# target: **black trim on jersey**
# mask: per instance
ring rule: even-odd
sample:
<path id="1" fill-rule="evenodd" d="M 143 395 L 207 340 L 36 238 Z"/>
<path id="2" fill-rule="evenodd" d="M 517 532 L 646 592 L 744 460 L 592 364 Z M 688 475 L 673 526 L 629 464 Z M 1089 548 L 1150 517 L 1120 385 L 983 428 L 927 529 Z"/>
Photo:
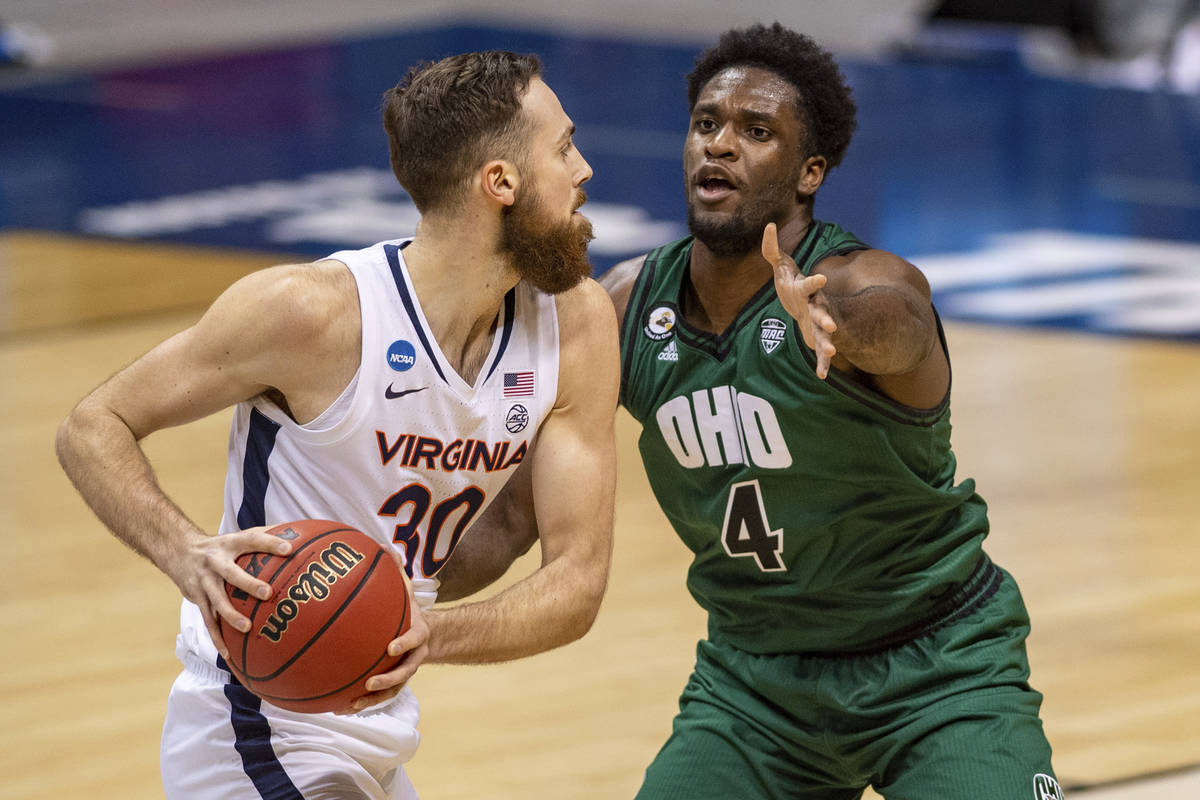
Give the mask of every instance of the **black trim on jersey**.
<path id="1" fill-rule="evenodd" d="M 844 372 L 831 367 L 826 379 L 828 384 L 847 397 L 868 407 L 901 424 L 930 427 L 941 418 L 949 404 L 950 396 L 950 380 L 945 394 L 939 404 L 929 409 L 919 409 L 905 405 L 860 383 Z M 817 361 L 815 353 L 804 343 L 798 321 L 793 319 L 792 326 L 797 346 L 804 360 L 815 372 Z M 940 317 L 934 307 L 934 314 L 939 340 L 947 359 L 947 366 L 950 371 L 948 346 Z"/>
<path id="2" fill-rule="evenodd" d="M 268 459 L 274 447 L 280 424 L 268 418 L 256 408 L 252 407 L 246 437 L 242 474 L 242 499 L 237 515 L 238 527 L 242 529 L 265 525 L 265 497 L 269 483 Z"/>
<path id="3" fill-rule="evenodd" d="M 701 329 L 687 322 L 682 313 L 677 325 L 679 340 L 694 349 L 709 355 L 718 361 L 723 361 L 732 350 L 737 334 L 750 318 L 758 315 L 774 298 L 774 280 L 772 276 L 747 302 L 723 333 L 717 334 Z M 680 300 L 682 303 L 683 286 L 681 281 L 680 288 Z"/>
<path id="4" fill-rule="evenodd" d="M 401 300 L 409 316 L 418 338 L 426 352 L 435 370 L 444 382 L 448 382 L 440 367 L 435 353 L 429 342 L 409 291 L 400 266 L 398 254 L 400 247 L 396 245 L 384 245 L 384 251 L 392 273 L 393 278 Z"/>
<path id="5" fill-rule="evenodd" d="M 230 673 L 229 682 L 222 688 L 231 705 L 230 720 L 235 737 L 234 748 L 241 758 L 244 772 L 252 782 L 261 797 L 282 800 L 304 800 L 302 794 L 290 779 L 271 746 L 271 731 L 269 722 L 261 712 L 261 700 L 238 682 L 221 656 L 217 656 L 216 667 Z M 256 408 L 251 408 L 246 439 L 242 473 L 243 492 L 236 523 L 243 529 L 265 525 L 265 497 L 269 484 L 268 459 L 273 450 L 280 425 L 263 414 Z"/>
<path id="6" fill-rule="evenodd" d="M 230 681 L 223 686 L 223 691 L 231 705 L 231 723 L 235 736 L 234 748 L 241 758 L 243 769 L 261 797 L 273 800 L 304 800 L 303 795 L 291 780 L 271 745 L 271 724 L 261 712 L 261 699 L 245 688 L 230 672 Z M 216 664 L 219 669 L 229 671 L 228 664 L 218 655 Z"/>
<path id="7" fill-rule="evenodd" d="M 665 245 L 652 251 L 647 255 L 637 276 L 626 307 L 625 317 L 621 329 L 619 344 L 623 352 L 622 366 L 620 378 L 619 404 L 629 409 L 627 390 L 633 365 L 634 355 L 637 348 L 637 331 L 647 303 L 647 299 L 654 282 L 654 277 L 661 254 L 670 245 Z"/>
<path id="8" fill-rule="evenodd" d="M 498 349 L 494 360 L 483 382 L 490 378 L 500 362 L 510 340 L 514 322 L 516 298 L 515 287 L 507 292 L 504 299 L 504 324 Z"/>
<path id="9" fill-rule="evenodd" d="M 726 329 L 720 333 L 703 330 L 689 323 L 680 312 L 679 318 L 679 340 L 693 349 L 709 355 L 718 361 L 724 361 L 732 350 L 737 335 L 749 320 L 759 315 L 775 299 L 775 277 L 773 274 L 738 312 Z M 828 226 L 819 220 L 814 221 L 792 254 L 792 259 L 798 266 L 806 262 Z M 684 280 L 686 273 L 679 279 L 679 307 L 683 309 Z M 688 255 L 690 265 L 691 252 L 689 248 Z"/>

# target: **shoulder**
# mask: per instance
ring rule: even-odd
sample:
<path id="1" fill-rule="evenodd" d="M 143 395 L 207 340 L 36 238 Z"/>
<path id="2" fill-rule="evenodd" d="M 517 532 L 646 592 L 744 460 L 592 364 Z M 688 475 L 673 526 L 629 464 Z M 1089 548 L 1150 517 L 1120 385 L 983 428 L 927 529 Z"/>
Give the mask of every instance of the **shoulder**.
<path id="1" fill-rule="evenodd" d="M 560 327 L 567 328 L 567 335 L 577 333 L 579 328 L 584 327 L 615 328 L 615 317 L 612 304 L 607 293 L 600 283 L 593 279 L 586 279 L 571 289 L 555 295 L 555 301 L 560 321 Z"/>
<path id="2" fill-rule="evenodd" d="M 623 323 L 631 294 L 637 278 L 645 264 L 648 255 L 643 255 L 623 261 L 613 266 L 599 278 L 599 283 L 607 292 L 615 309 L 618 323 Z"/>
<path id="3" fill-rule="evenodd" d="M 617 343 L 617 323 L 613 305 L 604 289 L 595 280 L 586 279 L 577 286 L 555 296 L 559 322 L 560 360 L 560 405 L 571 401 L 566 395 L 578 397 L 579 392 L 607 397 L 612 393 L 614 406 L 618 375 L 619 353 Z"/>
<path id="4" fill-rule="evenodd" d="M 307 338 L 327 332 L 334 327 L 358 324 L 358 299 L 356 281 L 346 265 L 339 261 L 325 260 L 312 263 L 279 265 L 254 272 L 239 280 L 227 290 L 219 301 L 231 311 L 245 315 L 264 330 L 285 338 Z"/>

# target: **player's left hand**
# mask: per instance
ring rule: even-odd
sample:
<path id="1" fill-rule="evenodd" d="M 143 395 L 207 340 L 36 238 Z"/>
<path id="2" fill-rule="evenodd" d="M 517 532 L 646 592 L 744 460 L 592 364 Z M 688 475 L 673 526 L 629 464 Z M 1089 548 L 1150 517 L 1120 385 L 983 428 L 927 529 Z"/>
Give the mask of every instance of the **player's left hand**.
<path id="1" fill-rule="evenodd" d="M 405 580 L 409 595 L 410 610 L 412 615 L 409 630 L 388 644 L 387 655 L 393 657 L 405 654 L 399 664 L 391 671 L 371 676 L 365 683 L 368 693 L 357 698 L 349 708 L 337 713 L 341 715 L 352 714 L 394 698 L 404 687 L 428 656 L 429 628 L 421 609 L 415 598 L 410 580 L 405 573 Z M 391 554 L 403 573 L 405 569 L 404 557 L 393 548 Z"/>
<path id="2" fill-rule="evenodd" d="M 804 277 L 790 257 L 780 252 L 775 223 L 769 223 L 765 228 L 762 241 L 762 256 L 773 266 L 776 291 L 783 306 L 797 321 L 805 344 L 813 350 L 817 358 L 816 376 L 822 379 L 827 377 L 831 362 L 837 351 L 830 336 L 838 329 L 829 309 L 828 299 L 822 290 L 828 278 L 820 273 Z"/>

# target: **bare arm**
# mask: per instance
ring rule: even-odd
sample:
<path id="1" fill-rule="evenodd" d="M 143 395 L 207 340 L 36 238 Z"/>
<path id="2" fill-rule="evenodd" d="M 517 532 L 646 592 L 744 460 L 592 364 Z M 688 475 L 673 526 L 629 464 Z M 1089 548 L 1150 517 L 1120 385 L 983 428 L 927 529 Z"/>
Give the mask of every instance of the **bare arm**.
<path id="1" fill-rule="evenodd" d="M 637 277 L 644 265 L 647 255 L 642 255 L 616 264 L 599 278 L 599 283 L 609 294 L 616 311 L 618 326 L 623 325 L 633 287 Z"/>
<path id="2" fill-rule="evenodd" d="M 514 561 L 526 553 L 538 539 L 538 527 L 533 505 L 531 460 L 522 463 L 515 474 L 455 548 L 452 557 L 437 574 L 439 583 L 438 602 L 458 600 L 474 594 L 502 577 Z"/>
<path id="3" fill-rule="evenodd" d="M 559 390 L 555 407 L 543 424 L 531 456 L 532 497 L 540 536 L 542 559 L 539 570 L 500 593 L 484 601 L 428 612 L 430 660 L 446 663 L 480 663 L 514 659 L 560 646 L 581 637 L 592 625 L 606 586 L 611 555 L 615 477 L 614 416 L 618 386 L 618 361 L 614 314 L 607 298 L 595 282 L 590 281 L 558 297 L 561 343 Z"/>
<path id="4" fill-rule="evenodd" d="M 775 267 L 776 287 L 785 308 L 799 323 L 806 344 L 817 354 L 817 376 L 825 378 L 831 365 L 849 373 L 864 375 L 882 392 L 903 403 L 917 407 L 931 407 L 940 402 L 949 386 L 949 366 L 939 342 L 928 282 L 916 267 L 894 254 L 879 250 L 859 251 L 822 260 L 808 277 L 802 276 L 790 258 L 779 253 L 773 224 L 764 232 L 763 255 Z"/>
<path id="5" fill-rule="evenodd" d="M 528 462 L 521 469 L 457 546 L 451 559 L 438 574 L 439 583 L 438 602 L 464 598 L 486 587 L 501 577 L 517 558 L 525 554 L 538 538 L 538 523 L 533 508 L 532 482 Z M 635 280 L 645 262 L 645 254 L 614 265 L 597 280 L 608 293 L 615 308 L 618 327 L 622 324 Z"/>
<path id="6" fill-rule="evenodd" d="M 241 570 L 234 561 L 243 551 L 287 552 L 291 545 L 258 529 L 222 537 L 210 537 L 184 514 L 159 486 L 138 442 L 154 431 L 198 419 L 273 387 L 290 390 L 306 382 L 309 388 L 286 395 L 300 409 L 320 401 L 321 381 L 301 380 L 300 372 L 321 374 L 326 388 L 344 378 L 338 370 L 325 368 L 344 344 L 322 332 L 346 311 L 336 275 L 310 267 L 278 267 L 250 275 L 230 287 L 194 326 L 163 342 L 87 395 L 61 424 L 55 441 L 60 463 L 90 507 L 117 538 L 148 559 L 176 583 L 183 595 L 200 607 L 218 650 L 223 648 L 215 615 L 244 630 L 249 621 L 233 610 L 224 592 L 225 580 L 261 598 L 270 587 Z M 303 348 L 312 358 L 294 357 Z"/>

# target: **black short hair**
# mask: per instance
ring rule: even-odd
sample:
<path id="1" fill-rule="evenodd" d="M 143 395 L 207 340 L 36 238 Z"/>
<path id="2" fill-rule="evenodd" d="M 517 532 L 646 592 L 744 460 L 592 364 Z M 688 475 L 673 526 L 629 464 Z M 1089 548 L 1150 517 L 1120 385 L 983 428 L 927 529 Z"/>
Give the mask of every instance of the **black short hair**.
<path id="1" fill-rule="evenodd" d="M 759 67 L 775 73 L 795 87 L 798 100 L 797 114 L 810 130 L 809 155 L 824 155 L 830 170 L 841 162 L 856 127 L 856 107 L 844 75 L 831 54 L 819 46 L 809 37 L 786 28 L 776 21 L 770 28 L 760 24 L 744 28 L 732 29 L 722 34 L 717 44 L 701 54 L 687 77 L 689 109 L 693 108 L 703 87 L 718 73 L 730 67 L 743 65 Z"/>

